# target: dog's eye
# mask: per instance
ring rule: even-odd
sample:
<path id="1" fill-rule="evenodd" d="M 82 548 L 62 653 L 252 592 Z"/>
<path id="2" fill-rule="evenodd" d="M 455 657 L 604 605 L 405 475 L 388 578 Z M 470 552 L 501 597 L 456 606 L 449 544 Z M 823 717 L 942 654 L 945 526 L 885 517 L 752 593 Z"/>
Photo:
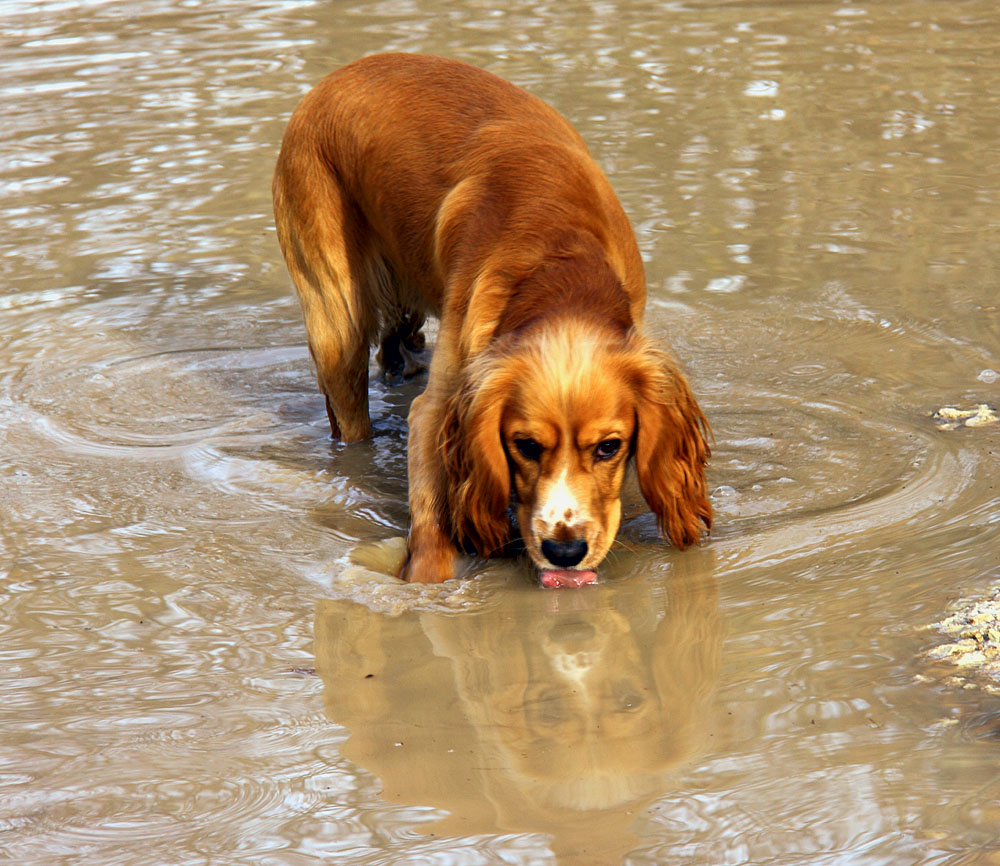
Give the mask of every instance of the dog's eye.
<path id="1" fill-rule="evenodd" d="M 521 455 L 528 460 L 537 461 L 541 456 L 543 449 L 542 445 L 536 441 L 530 438 L 519 438 L 514 440 L 514 446 Z"/>
<path id="2" fill-rule="evenodd" d="M 609 439 L 601 442 L 596 446 L 595 453 L 596 458 L 600 460 L 607 460 L 615 456 L 621 448 L 621 439 Z"/>

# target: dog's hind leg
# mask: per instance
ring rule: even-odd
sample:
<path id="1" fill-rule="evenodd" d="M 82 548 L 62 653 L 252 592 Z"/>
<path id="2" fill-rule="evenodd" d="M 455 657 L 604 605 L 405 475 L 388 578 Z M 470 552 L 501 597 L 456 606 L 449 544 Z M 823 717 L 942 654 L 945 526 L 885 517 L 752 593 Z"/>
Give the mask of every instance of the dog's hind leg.
<path id="1" fill-rule="evenodd" d="M 425 339 L 421 329 L 425 320 L 424 315 L 416 311 L 400 309 L 384 327 L 381 338 L 381 343 L 377 358 L 380 367 L 387 378 L 397 376 L 409 378 L 427 369 L 427 365 L 423 355 Z"/>
<path id="2" fill-rule="evenodd" d="M 315 364 L 319 386 L 325 397 L 332 435 L 350 443 L 371 436 L 368 399 L 368 372 L 369 348 L 377 331 L 376 302 L 368 288 L 363 254 L 348 239 L 361 236 L 351 221 L 353 211 L 330 172 L 301 147 L 289 147 L 287 138 L 275 172 L 273 190 L 278 238 L 299 297 L 307 331 L 309 349 Z"/>
<path id="3" fill-rule="evenodd" d="M 307 332 L 309 349 L 315 364 L 319 387 L 325 398 L 327 412 L 333 437 L 348 443 L 368 438 L 371 434 L 368 388 L 369 340 L 364 330 L 358 326 L 341 293 L 315 292 L 310 284 L 304 290 L 297 280 Z"/>
<path id="4" fill-rule="evenodd" d="M 348 342 L 340 342 L 325 335 L 316 335 L 316 329 L 310 329 L 309 349 L 315 363 L 320 390 L 324 394 L 327 413 L 333 438 L 349 443 L 369 438 L 371 434 L 368 394 L 368 372 L 369 348 L 366 341 L 359 343 L 355 340 Z"/>

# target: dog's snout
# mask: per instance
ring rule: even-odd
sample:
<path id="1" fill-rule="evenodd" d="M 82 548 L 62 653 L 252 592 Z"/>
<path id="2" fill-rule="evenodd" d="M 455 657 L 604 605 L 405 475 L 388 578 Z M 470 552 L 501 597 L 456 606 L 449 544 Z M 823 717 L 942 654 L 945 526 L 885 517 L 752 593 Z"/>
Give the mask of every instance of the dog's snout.
<path id="1" fill-rule="evenodd" d="M 588 546 L 586 540 L 578 539 L 567 541 L 559 541 L 552 539 L 544 539 L 541 544 L 541 552 L 555 567 L 566 568 L 574 566 L 581 562 L 588 552 Z"/>

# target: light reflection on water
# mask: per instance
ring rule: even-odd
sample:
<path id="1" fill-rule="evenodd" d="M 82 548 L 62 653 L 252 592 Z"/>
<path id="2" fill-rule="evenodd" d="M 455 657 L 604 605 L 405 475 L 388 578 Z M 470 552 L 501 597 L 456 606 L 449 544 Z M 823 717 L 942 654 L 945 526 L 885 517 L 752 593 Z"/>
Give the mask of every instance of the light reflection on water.
<path id="1" fill-rule="evenodd" d="M 996 428 L 938 430 L 928 416 L 942 405 L 1000 404 L 999 386 L 983 371 L 999 368 L 997 67 L 987 61 L 1000 18 L 993 3 L 525 3 L 203 3 L 0 4 L 0 87 L 7 105 L 0 135 L 0 322 L 0 851 L 20 863 L 491 863 L 992 862 L 1000 819 L 995 694 L 954 686 L 920 654 L 943 639 L 926 627 L 959 597 L 981 593 L 1000 579 Z M 390 49 L 447 53 L 492 69 L 548 98 L 576 124 L 611 177 L 636 228 L 650 283 L 650 327 L 682 356 L 718 439 L 710 477 L 717 529 L 705 549 L 679 554 L 661 544 L 635 490 L 602 586 L 573 595 L 539 592 L 519 563 L 467 564 L 472 579 L 438 588 L 400 586 L 388 578 L 406 525 L 405 412 L 419 386 L 371 385 L 377 438 L 349 450 L 328 441 L 298 312 L 272 233 L 268 184 L 284 122 L 300 94 L 326 71 L 363 53 Z"/>

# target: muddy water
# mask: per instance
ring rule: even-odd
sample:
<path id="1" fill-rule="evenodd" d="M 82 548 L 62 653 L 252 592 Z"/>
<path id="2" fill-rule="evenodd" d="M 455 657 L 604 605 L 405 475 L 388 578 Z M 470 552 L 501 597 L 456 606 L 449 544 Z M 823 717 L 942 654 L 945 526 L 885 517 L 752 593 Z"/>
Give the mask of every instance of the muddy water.
<path id="1" fill-rule="evenodd" d="M 928 417 L 938 407 L 1000 402 L 1000 295 L 1000 96 L 996 43 L 1000 14 L 993 2 L 674 3 L 190 2 L 0 3 L 0 681 L 0 854 L 21 864 L 349 863 L 353 864 L 1000 863 L 1000 703 L 986 688 L 961 688 L 921 656 L 945 638 L 928 628 L 954 603 L 1000 583 L 999 426 L 942 431 Z M 302 92 L 330 67 L 381 49 L 450 53 L 530 87 L 576 122 L 615 185 L 636 227 L 650 282 L 650 327 L 682 356 L 718 439 L 710 476 L 717 526 L 705 547 L 680 554 L 659 542 L 636 496 L 602 585 L 575 593 L 537 590 L 522 565 L 467 563 L 468 578 L 438 590 L 398 586 L 388 577 L 406 524 L 405 413 L 417 387 L 371 386 L 377 438 L 348 450 L 331 443 L 269 215 L 269 176 L 284 121 Z"/>

